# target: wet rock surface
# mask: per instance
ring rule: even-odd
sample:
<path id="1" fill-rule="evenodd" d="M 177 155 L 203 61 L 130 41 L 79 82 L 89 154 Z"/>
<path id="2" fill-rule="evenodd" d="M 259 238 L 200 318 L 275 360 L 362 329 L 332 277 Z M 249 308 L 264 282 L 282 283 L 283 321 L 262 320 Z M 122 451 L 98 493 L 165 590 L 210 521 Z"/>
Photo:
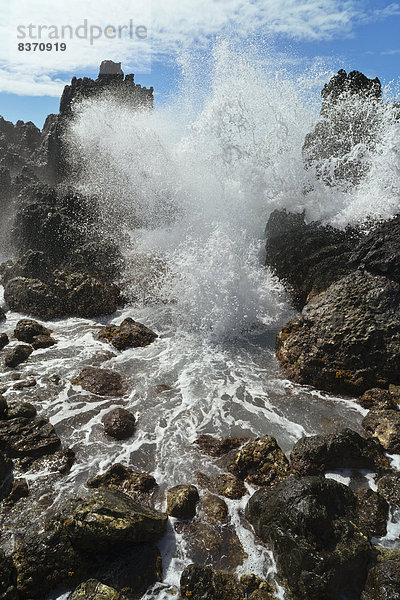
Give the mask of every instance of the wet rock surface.
<path id="1" fill-rule="evenodd" d="M 348 262 L 357 245 L 360 235 L 357 231 L 350 229 L 342 231 L 329 226 L 323 226 L 317 222 L 306 224 L 304 214 L 289 213 L 285 210 L 276 210 L 271 213 L 266 229 L 266 264 L 284 284 L 295 307 L 301 310 L 310 298 L 326 290 L 333 283 L 352 272 L 355 268 Z"/>
<path id="2" fill-rule="evenodd" d="M 383 410 L 379 411 L 370 411 L 364 419 L 363 422 L 363 427 L 367 435 L 371 436 L 379 440 L 380 444 L 389 452 L 394 453 L 400 453 L 400 411 L 388 410 Z"/>
<path id="3" fill-rule="evenodd" d="M 379 410 L 396 410 L 398 405 L 398 397 L 395 396 L 387 390 L 385 390 L 378 388 L 374 388 L 365 392 L 357 401 L 363 408 L 376 411 Z"/>
<path id="4" fill-rule="evenodd" d="M 365 469 L 382 471 L 389 466 L 383 454 L 383 448 L 373 440 L 364 438 L 356 432 L 349 429 L 346 429 L 336 434 L 319 435 L 301 438 L 294 446 L 290 456 L 292 469 L 301 475 L 313 475 L 320 474 L 328 470 L 333 470 L 341 468 L 350 469 Z"/>
<path id="5" fill-rule="evenodd" d="M 69 595 L 68 600 L 121 600 L 122 598 L 121 594 L 116 590 L 94 579 L 91 579 L 79 585 L 72 594 Z"/>
<path id="6" fill-rule="evenodd" d="M 137 471 L 118 463 L 113 465 L 104 473 L 92 478 L 87 481 L 88 488 L 95 488 L 106 487 L 110 489 L 120 491 L 136 499 L 148 500 L 150 494 L 154 491 L 157 486 L 155 478 L 150 474 Z"/>
<path id="7" fill-rule="evenodd" d="M 377 484 L 378 492 L 382 495 L 389 504 L 395 508 L 400 508 L 400 472 L 395 472 L 393 473 L 389 473 L 384 475 L 378 479 Z"/>
<path id="8" fill-rule="evenodd" d="M 127 384 L 125 378 L 118 372 L 111 370 L 92 367 L 85 367 L 73 381 L 73 385 L 79 385 L 84 389 L 94 394 L 101 396 L 122 396 L 127 390 Z"/>
<path id="9" fill-rule="evenodd" d="M 298 382 L 311 385 L 327 391 L 357 395 L 373 387 L 386 387 L 391 383 L 397 383 L 400 378 L 399 362 L 400 344 L 400 321 L 398 315 L 398 309 L 400 305 L 400 288 L 398 284 L 383 277 L 372 275 L 366 272 L 358 271 L 335 283 L 325 292 L 314 298 L 307 304 L 300 315 L 288 323 L 279 334 L 277 340 L 277 356 L 290 377 Z"/>
<path id="10" fill-rule="evenodd" d="M 44 455 L 53 453 L 60 447 L 61 442 L 53 427 L 46 418 L 38 418 L 16 417 L 9 420 L 4 420 L 0 421 L 0 449 L 8 456 L 12 458 L 25 457 L 39 458 Z"/>
<path id="11" fill-rule="evenodd" d="M 134 434 L 136 425 L 136 420 L 133 414 L 125 409 L 121 408 L 115 408 L 104 416 L 103 419 L 104 430 L 107 435 L 118 440 L 123 440 L 129 438 Z"/>
<path id="12" fill-rule="evenodd" d="M 355 514 L 356 498 L 349 488 L 332 480 L 319 477 L 301 477 L 292 476 L 271 488 L 263 488 L 252 496 L 246 508 L 246 515 L 256 532 L 273 550 L 279 576 L 292 595 L 299 599 L 318 600 L 325 598 L 334 600 L 344 593 L 350 598 L 358 598 L 364 585 L 371 556 L 371 547 L 368 539 L 360 528 Z"/>
<path id="13" fill-rule="evenodd" d="M 119 350 L 124 350 L 128 348 L 144 347 L 149 345 L 155 341 L 158 335 L 144 325 L 135 321 L 131 318 L 127 318 L 119 325 L 115 325 L 111 324 L 104 327 L 95 335 L 96 339 L 109 343 Z"/>
<path id="14" fill-rule="evenodd" d="M 214 570 L 210 567 L 192 564 L 186 567 L 182 574 L 180 582 L 180 591 L 182 599 L 190 597 L 194 600 L 214 600 L 217 598 L 220 600 L 245 600 L 244 591 L 235 576 L 231 573 Z"/>
<path id="15" fill-rule="evenodd" d="M 361 527 L 369 538 L 376 537 L 382 537 L 386 535 L 387 531 L 387 524 L 389 516 L 389 505 L 381 495 L 368 488 L 363 488 L 356 490 L 357 502 L 357 511 L 359 522 Z"/>
<path id="16" fill-rule="evenodd" d="M 190 520 L 195 516 L 197 503 L 199 502 L 199 494 L 197 488 L 192 485 L 178 485 L 168 490 L 167 495 L 167 514 L 176 518 L 186 520 Z"/>
<path id="17" fill-rule="evenodd" d="M 231 473 L 249 484 L 263 486 L 269 485 L 278 480 L 287 476 L 289 469 L 289 462 L 285 455 L 278 445 L 275 438 L 271 436 L 266 436 L 249 442 L 235 454 L 232 461 L 228 464 L 228 468 Z"/>
<path id="18" fill-rule="evenodd" d="M 52 331 L 36 321 L 29 319 L 19 320 L 14 331 L 14 334 L 17 339 L 28 344 L 32 344 L 32 343 L 37 336 L 51 336 Z"/>
<path id="19" fill-rule="evenodd" d="M 218 439 L 212 436 L 208 435 L 202 435 L 193 442 L 199 447 L 201 451 L 205 453 L 215 457 L 220 457 L 229 452 L 233 450 L 238 448 L 250 440 L 248 437 L 232 438 Z"/>
<path id="20" fill-rule="evenodd" d="M 125 494 L 105 488 L 93 489 L 90 499 L 78 506 L 73 515 L 65 524 L 66 529 L 69 537 L 76 546 L 86 550 L 93 551 L 100 549 L 106 549 L 124 543 L 132 543 L 153 542 L 161 538 L 165 532 L 167 523 L 167 516 L 146 506 L 139 504 Z"/>
<path id="21" fill-rule="evenodd" d="M 6 367 L 10 368 L 14 368 L 24 362 L 28 360 L 29 356 L 33 353 L 33 348 L 28 345 L 22 344 L 16 346 L 7 353 L 4 359 L 4 363 Z"/>
<path id="22" fill-rule="evenodd" d="M 397 600 L 400 596 L 399 592 L 400 588 L 400 561 L 388 561 L 374 567 L 369 573 L 365 589 L 362 595 L 362 600 Z"/>

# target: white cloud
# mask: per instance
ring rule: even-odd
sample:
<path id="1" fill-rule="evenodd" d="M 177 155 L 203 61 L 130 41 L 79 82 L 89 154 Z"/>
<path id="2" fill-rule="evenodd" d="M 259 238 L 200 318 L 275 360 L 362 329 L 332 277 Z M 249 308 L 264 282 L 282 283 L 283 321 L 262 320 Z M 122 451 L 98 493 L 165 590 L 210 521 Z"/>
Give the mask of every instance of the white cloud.
<path id="1" fill-rule="evenodd" d="M 57 96 L 65 80 L 69 79 L 69 74 L 96 68 L 104 58 L 122 61 L 124 68 L 137 73 L 148 71 L 152 62 L 172 56 L 181 48 L 206 45 L 211 38 L 221 33 L 246 36 L 256 33 L 283 35 L 288 38 L 304 40 L 321 40 L 350 35 L 356 24 L 370 18 L 384 18 L 397 13 L 400 9 L 396 2 L 379 11 L 368 12 L 361 0 L 119 0 L 115 4 L 108 0 L 71 0 L 67 2 L 44 0 L 0 0 L 7 5 L 0 27 L 0 91 L 38 95 L 45 94 Z M 86 18 L 88 26 L 118 26 L 128 25 L 131 18 L 135 25 L 146 25 L 149 30 L 149 39 L 141 41 L 124 36 L 120 39 L 108 39 L 103 36 L 92 44 L 86 39 L 65 39 L 68 49 L 64 52 L 19 52 L 17 43 L 25 40 L 17 39 L 17 26 L 39 25 L 50 26 L 70 25 L 74 28 L 83 24 Z M 44 31 L 42 40 L 31 40 L 48 42 Z"/>

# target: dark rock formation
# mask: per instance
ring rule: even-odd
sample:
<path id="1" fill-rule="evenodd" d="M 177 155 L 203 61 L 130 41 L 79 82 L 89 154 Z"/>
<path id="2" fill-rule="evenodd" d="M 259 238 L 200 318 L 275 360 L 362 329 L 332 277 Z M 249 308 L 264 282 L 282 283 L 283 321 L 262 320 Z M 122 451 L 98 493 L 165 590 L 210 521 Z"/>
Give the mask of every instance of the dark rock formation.
<path id="1" fill-rule="evenodd" d="M 299 309 L 303 308 L 308 299 L 326 290 L 331 284 L 353 271 L 354 267 L 349 261 L 360 239 L 360 234 L 354 229 L 349 228 L 343 231 L 334 228 L 330 226 L 322 226 L 319 222 L 305 223 L 304 214 L 288 213 L 284 210 L 276 210 L 270 215 L 266 229 L 266 264 L 285 285 L 294 306 Z"/>
<path id="2" fill-rule="evenodd" d="M 391 383 L 398 383 L 400 379 L 400 320 L 398 316 L 400 304 L 400 285 L 384 277 L 371 275 L 360 270 L 335 283 L 324 293 L 312 299 L 299 316 L 288 323 L 277 337 L 277 356 L 291 378 L 301 383 L 313 385 L 324 390 L 342 393 L 359 394 L 373 387 L 386 387 Z"/>
<path id="3" fill-rule="evenodd" d="M 144 347 L 154 342 L 158 335 L 144 325 L 135 321 L 131 318 L 126 318 L 119 326 L 111 324 L 102 328 L 95 336 L 98 340 L 110 343 L 119 350 L 124 350 L 128 348 Z"/>
<path id="4" fill-rule="evenodd" d="M 248 493 L 247 489 L 242 481 L 237 477 L 233 475 L 229 474 L 220 474 L 215 477 L 214 482 L 215 489 L 217 493 L 229 499 L 239 499 Z"/>
<path id="5" fill-rule="evenodd" d="M 256 532 L 273 550 L 279 575 L 290 594 L 300 600 L 336 600 L 343 595 L 352 600 L 358 599 L 363 588 L 371 555 L 371 545 L 358 525 L 355 513 L 356 499 L 351 490 L 342 484 L 320 477 L 306 477 L 300 478 L 293 476 L 281 482 L 272 488 L 263 488 L 252 496 L 246 508 L 246 515 Z"/>
<path id="6" fill-rule="evenodd" d="M 2 350 L 9 342 L 9 338 L 7 334 L 3 333 L 1 334 L 0 335 L 0 350 Z"/>
<path id="7" fill-rule="evenodd" d="M 275 438 L 271 436 L 264 436 L 266 437 L 256 439 L 249 442 L 238 451 L 228 466 L 228 470 L 237 477 L 253 485 L 267 486 L 278 480 L 287 476 L 289 468 L 289 462 L 277 443 Z"/>
<path id="8" fill-rule="evenodd" d="M 14 332 L 15 338 L 26 343 L 31 345 L 37 336 L 51 336 L 52 331 L 36 321 L 28 319 L 24 319 L 19 321 L 16 326 Z"/>
<path id="9" fill-rule="evenodd" d="M 121 408 L 116 408 L 105 415 L 102 419 L 105 433 L 118 440 L 126 439 L 132 436 L 135 430 L 136 420 L 133 414 L 125 409 Z"/>
<path id="10" fill-rule="evenodd" d="M 32 348 L 33 346 L 34 350 L 48 348 L 53 346 L 57 343 L 55 339 L 53 337 L 45 335 L 38 335 L 40 336 L 36 336 L 32 343 Z"/>
<path id="11" fill-rule="evenodd" d="M 243 575 L 240 579 L 240 584 L 244 587 L 246 595 L 251 600 L 274 600 L 276 597 L 276 592 L 277 592 L 275 584 L 269 581 L 266 581 L 253 574 L 248 575 Z"/>
<path id="12" fill-rule="evenodd" d="M 0 487 L 4 484 L 5 480 L 9 477 L 12 471 L 13 466 L 11 460 L 1 452 L 0 453 Z"/>
<path id="13" fill-rule="evenodd" d="M 17 345 L 7 353 L 4 360 L 5 366 L 10 368 L 14 368 L 27 360 L 33 351 L 32 347 L 28 345 Z"/>
<path id="14" fill-rule="evenodd" d="M 76 547 L 87 551 L 96 552 L 102 549 L 106 550 L 112 547 L 127 543 L 147 543 L 157 541 L 165 534 L 167 523 L 167 515 L 143 505 L 137 503 L 125 494 L 105 488 L 93 489 L 91 498 L 77 507 L 71 518 L 66 521 L 65 526 L 68 536 Z"/>
<path id="15" fill-rule="evenodd" d="M 394 281 L 400 284 L 400 268 L 399 264 L 400 250 L 400 214 L 392 219 L 385 221 L 374 226 L 369 233 L 360 242 L 350 258 L 352 264 L 357 265 L 373 274 L 385 276 Z"/>
<path id="16" fill-rule="evenodd" d="M 2 321 L 6 319 L 6 315 L 3 309 L 0 306 L 0 321 Z"/>
<path id="17" fill-rule="evenodd" d="M 125 394 L 127 390 L 127 383 L 124 377 L 120 373 L 111 370 L 92 367 L 85 367 L 76 378 L 72 381 L 73 385 L 79 385 L 84 389 L 94 394 L 102 396 L 120 396 Z"/>
<path id="18" fill-rule="evenodd" d="M 195 561 L 199 564 L 207 564 L 216 569 L 220 569 L 233 570 L 242 565 L 246 555 L 233 525 L 229 524 L 206 523 L 196 520 L 191 522 L 184 522 L 182 521 L 175 523 L 175 531 L 182 536 L 187 553 L 188 560 Z"/>
<path id="19" fill-rule="evenodd" d="M 210 567 L 192 564 L 185 568 L 181 576 L 180 585 L 181 598 L 190 598 L 193 600 L 231 600 L 245 600 L 244 591 L 235 576 L 231 573 L 215 570 Z"/>
<path id="20" fill-rule="evenodd" d="M 8 456 L 12 458 L 25 457 L 30 457 L 37 458 L 55 452 L 60 446 L 61 442 L 54 429 L 47 419 L 43 418 L 38 418 L 16 417 L 6 420 L 0 420 L 0 449 Z"/>
<path id="21" fill-rule="evenodd" d="M 321 474 L 328 470 L 333 470 L 341 468 L 350 469 L 368 469 L 380 472 L 388 468 L 387 459 L 384 458 L 382 446 L 374 440 L 362 438 L 357 432 L 346 429 L 338 433 L 304 437 L 295 444 L 291 453 L 291 468 L 300 475 L 316 475 Z"/>
<path id="22" fill-rule="evenodd" d="M 388 410 L 383 410 L 379 411 L 370 411 L 364 419 L 363 422 L 363 427 L 367 435 L 377 438 L 385 450 L 392 453 L 400 453 L 400 411 Z"/>
<path id="23" fill-rule="evenodd" d="M 201 504 L 201 509 L 203 512 L 207 521 L 213 523 L 215 522 L 220 523 L 225 523 L 228 518 L 228 508 L 226 502 L 222 499 L 212 494 L 207 493 L 202 497 Z"/>
<path id="24" fill-rule="evenodd" d="M 400 586 L 400 561 L 388 561 L 374 567 L 369 573 L 365 589 L 362 595 L 362 600 L 398 600 L 400 596 L 399 594 Z"/>
<path id="25" fill-rule="evenodd" d="M 382 497 L 384 497 L 386 500 L 392 507 L 400 509 L 400 473 L 398 472 L 386 474 L 379 479 L 378 478 L 377 485 L 378 491 Z"/>
<path id="26" fill-rule="evenodd" d="M 19 600 L 19 596 L 15 587 L 15 574 L 13 566 L 10 557 L 5 556 L 4 552 L 0 550 L 0 597 L 4 598 L 4 600 Z"/>
<path id="27" fill-rule="evenodd" d="M 387 523 L 389 516 L 389 505 L 383 497 L 369 488 L 361 488 L 356 490 L 357 502 L 357 511 L 359 522 L 361 527 L 369 538 L 385 536 L 387 532 Z"/>
<path id="28" fill-rule="evenodd" d="M 245 485 L 239 478 L 231 474 L 220 474 L 214 477 L 209 477 L 203 473 L 197 471 L 196 476 L 198 484 L 203 488 L 205 488 L 214 493 L 218 493 L 220 495 L 230 499 L 239 499 L 248 493 Z"/>
<path id="29" fill-rule="evenodd" d="M 378 388 L 374 388 L 366 391 L 357 401 L 363 408 L 376 411 L 383 410 L 396 410 L 398 405 L 398 399 L 392 394 L 387 390 L 385 390 Z"/>
<path id="30" fill-rule="evenodd" d="M 105 473 L 92 478 L 87 481 L 87 486 L 91 488 L 107 487 L 107 488 L 120 491 L 136 499 L 144 500 L 157 486 L 156 480 L 150 474 L 136 471 L 117 463 L 109 468 Z"/>
<path id="31" fill-rule="evenodd" d="M 198 445 L 201 451 L 208 455 L 216 457 L 220 457 L 229 452 L 233 450 L 238 448 L 250 440 L 248 437 L 238 438 L 232 438 L 218 439 L 210 435 L 203 434 L 193 442 Z"/>
<path id="32" fill-rule="evenodd" d="M 94 579 L 90 579 L 77 587 L 72 594 L 69 595 L 68 600 L 122 600 L 121 594 L 116 590 Z"/>
<path id="33" fill-rule="evenodd" d="M 186 520 L 193 519 L 196 513 L 196 506 L 200 499 L 197 488 L 192 485 L 178 485 L 168 490 L 167 497 L 167 514 L 176 518 Z"/>

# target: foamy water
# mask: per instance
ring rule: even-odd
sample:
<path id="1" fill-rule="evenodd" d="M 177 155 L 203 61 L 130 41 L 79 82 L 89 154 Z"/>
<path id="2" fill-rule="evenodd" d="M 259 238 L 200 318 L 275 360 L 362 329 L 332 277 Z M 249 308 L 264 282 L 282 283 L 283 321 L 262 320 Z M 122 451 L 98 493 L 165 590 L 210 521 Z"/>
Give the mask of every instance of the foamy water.
<path id="1" fill-rule="evenodd" d="M 184 71 L 190 75 L 170 103 L 152 113 L 135 112 L 106 97 L 77 105 L 75 122 L 68 135 L 71 158 L 80 169 L 72 183 L 78 190 L 98 197 L 101 214 L 120 243 L 128 264 L 124 279 L 133 303 L 109 320 L 117 324 L 128 315 L 154 329 L 161 336 L 150 347 L 119 352 L 93 339 L 93 333 L 108 320 L 65 319 L 50 324 L 58 343 L 54 348 L 38 351 L 19 369 L 22 377 L 35 376 L 39 385 L 25 392 L 7 391 L 6 398 L 29 397 L 41 413 L 49 417 L 65 445 L 74 448 L 78 460 L 68 475 L 56 481 L 44 473 L 28 476 L 34 500 L 47 495 L 52 512 L 67 495 L 87 492 L 85 481 L 117 462 L 152 473 L 159 484 L 158 506 L 163 509 L 165 489 L 174 485 L 195 483 L 196 470 L 211 474 L 220 472 L 215 460 L 200 453 L 192 443 L 201 433 L 221 437 L 274 435 L 286 454 L 300 437 L 348 426 L 359 431 L 364 411 L 350 399 L 336 398 L 288 382 L 278 367 L 274 351 L 276 333 L 292 314 L 281 285 L 264 266 L 264 229 L 272 209 L 305 210 L 307 220 L 318 218 L 341 227 L 371 216 L 389 216 L 397 211 L 399 171 L 398 126 L 386 104 L 381 110 L 383 124 L 375 153 L 360 148 L 354 150 L 367 164 L 367 175 L 357 188 L 345 189 L 340 181 L 328 187 L 315 177 L 315 171 L 303 169 L 302 142 L 318 117 L 319 95 L 311 96 L 308 77 L 296 78 L 235 52 L 226 41 L 215 48 L 206 95 L 188 62 Z M 83 366 L 95 364 L 118 370 L 128 377 L 130 391 L 123 399 L 94 399 L 70 382 Z M 230 517 L 248 557 L 237 572 L 274 573 L 274 563 L 269 551 L 256 543 L 243 518 L 246 499 L 228 502 Z M 176 535 L 171 526 L 161 545 L 164 562 L 164 580 L 149 597 L 169 599 L 184 567 L 191 562 L 182 536 Z M 125 442 L 105 440 L 101 423 L 102 416 L 113 406 L 123 406 L 133 412 L 138 420 L 136 436 Z M 21 533 L 36 518 L 40 526 L 48 512 L 33 512 L 19 503 Z M 11 331 L 21 315 L 10 314 L 1 331 Z M 332 473 L 332 477 L 349 484 L 348 473 Z M 1 374 L 1 384 L 9 384 L 10 374 Z M 52 382 L 54 374 L 62 377 L 58 386 Z M 162 393 L 155 388 L 168 385 Z"/>

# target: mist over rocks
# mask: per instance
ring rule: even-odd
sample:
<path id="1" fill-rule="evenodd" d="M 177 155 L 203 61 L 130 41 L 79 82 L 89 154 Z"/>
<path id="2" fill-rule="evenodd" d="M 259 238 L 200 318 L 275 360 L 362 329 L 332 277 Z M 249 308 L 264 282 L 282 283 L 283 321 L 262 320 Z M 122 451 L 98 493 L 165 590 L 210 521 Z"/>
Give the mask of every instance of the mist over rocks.
<path id="1" fill-rule="evenodd" d="M 1 186 L 0 204 L 6 217 L 1 229 L 13 260 L 0 269 L 7 303 L 11 309 L 48 319 L 71 315 L 88 317 L 112 314 L 121 300 L 119 290 L 115 286 L 121 275 L 123 260 L 110 225 L 98 214 L 96 197 L 77 194 L 68 185 L 69 178 L 78 176 L 79 166 L 68 153 L 66 135 L 74 116 L 74 108 L 84 98 L 95 98 L 105 94 L 136 109 L 153 108 L 153 90 L 135 84 L 133 75 L 124 75 L 121 69 L 113 69 L 113 61 L 104 61 L 97 80 L 72 78 L 71 85 L 65 87 L 60 103 L 60 114 L 47 116 L 42 132 L 31 123 L 17 122 L 16 126 L 0 118 L 0 178 Z"/>

